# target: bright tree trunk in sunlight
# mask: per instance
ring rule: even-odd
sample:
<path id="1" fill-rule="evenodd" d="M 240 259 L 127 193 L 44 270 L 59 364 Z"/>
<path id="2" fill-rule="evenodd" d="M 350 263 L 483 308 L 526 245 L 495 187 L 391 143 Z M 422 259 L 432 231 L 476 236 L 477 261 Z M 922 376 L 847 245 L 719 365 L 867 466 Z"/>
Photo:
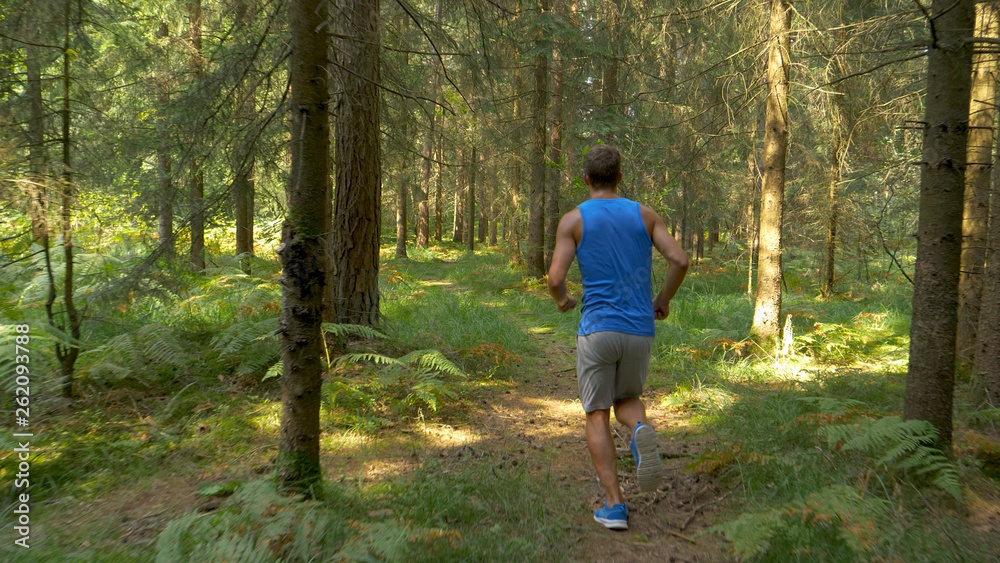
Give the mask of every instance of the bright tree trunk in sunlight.
<path id="1" fill-rule="evenodd" d="M 963 234 L 959 288 L 959 302 L 956 352 L 961 359 L 972 360 L 975 354 L 984 276 L 992 162 L 993 129 L 995 121 L 994 105 L 997 87 L 997 55 L 993 46 L 982 45 L 980 53 L 974 54 L 971 93 L 963 219 Z M 996 2 L 979 2 L 976 7 L 976 36 L 997 39 L 1000 28 L 1000 13 Z"/>
<path id="2" fill-rule="evenodd" d="M 963 200 L 971 82 L 972 43 L 967 40 L 972 36 L 975 17 L 973 0 L 935 0 L 931 9 L 937 35 L 928 52 L 927 88 L 921 173 L 917 253 L 914 287 L 909 366 L 905 392 L 904 418 L 930 421 L 938 431 L 938 445 L 946 454 L 951 455 L 953 397 L 959 274 L 961 249 Z"/>
<path id="3" fill-rule="evenodd" d="M 784 210 L 785 169 L 788 141 L 788 101 L 790 30 L 792 12 L 789 0 L 771 0 L 770 25 L 770 42 L 768 50 L 767 69 L 768 93 L 766 103 L 764 153 L 763 163 L 764 167 L 761 195 L 757 290 L 753 323 L 751 331 L 754 338 L 761 342 L 771 342 L 779 333 L 782 296 L 782 234 Z"/>
<path id="4" fill-rule="evenodd" d="M 293 0 L 289 6 L 292 38 L 291 72 L 292 161 L 287 195 L 289 210 L 283 227 L 282 260 L 282 310 L 280 326 L 283 365 L 282 388 L 282 413 L 278 461 L 279 488 L 312 495 L 321 479 L 319 452 L 320 391 L 322 381 L 324 350 L 321 329 L 326 266 L 325 237 L 329 229 L 325 205 L 316 204 L 329 199 L 329 129 L 326 69 L 328 32 L 323 26 L 326 19 L 326 0 Z"/>

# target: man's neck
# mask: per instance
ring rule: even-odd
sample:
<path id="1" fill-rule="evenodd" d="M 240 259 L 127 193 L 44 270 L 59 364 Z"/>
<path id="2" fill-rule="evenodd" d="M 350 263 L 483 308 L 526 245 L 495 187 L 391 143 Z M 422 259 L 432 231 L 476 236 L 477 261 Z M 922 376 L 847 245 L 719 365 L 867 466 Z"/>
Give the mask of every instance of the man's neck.
<path id="1" fill-rule="evenodd" d="M 620 197 L 617 191 L 617 188 L 590 188 L 590 199 L 615 199 Z"/>

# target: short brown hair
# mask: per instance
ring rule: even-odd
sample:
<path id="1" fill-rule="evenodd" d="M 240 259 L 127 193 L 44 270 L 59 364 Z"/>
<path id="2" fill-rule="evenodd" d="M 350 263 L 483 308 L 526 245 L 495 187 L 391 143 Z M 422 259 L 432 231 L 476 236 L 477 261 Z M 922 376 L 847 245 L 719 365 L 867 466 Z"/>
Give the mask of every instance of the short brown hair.
<path id="1" fill-rule="evenodd" d="M 596 187 L 616 187 L 621 169 L 620 154 L 617 148 L 611 145 L 600 144 L 594 147 L 585 154 L 583 166 L 585 175 L 590 179 L 592 185 Z"/>

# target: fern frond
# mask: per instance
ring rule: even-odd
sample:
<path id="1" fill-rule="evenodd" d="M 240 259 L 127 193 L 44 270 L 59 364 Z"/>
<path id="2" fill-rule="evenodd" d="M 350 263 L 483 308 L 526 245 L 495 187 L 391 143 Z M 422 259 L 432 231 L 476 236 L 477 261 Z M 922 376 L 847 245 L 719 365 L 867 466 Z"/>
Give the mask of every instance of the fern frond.
<path id="1" fill-rule="evenodd" d="M 358 363 L 367 362 L 382 365 L 393 366 L 391 365 L 405 367 L 407 364 L 398 359 L 370 352 L 364 352 L 360 353 L 352 353 L 341 355 L 333 361 L 334 365 L 341 366 L 352 363 Z"/>
<path id="2" fill-rule="evenodd" d="M 387 338 L 384 334 L 369 327 L 360 325 L 329 323 L 323 323 L 322 328 L 324 332 L 340 337 L 347 336 L 354 336 L 374 340 Z"/>
<path id="3" fill-rule="evenodd" d="M 831 444 L 841 442 L 844 450 L 860 451 L 872 455 L 879 455 L 877 462 L 896 469 L 913 469 L 918 475 L 928 475 L 933 484 L 951 495 L 958 501 L 962 501 L 962 488 L 956 467 L 941 451 L 933 446 L 937 438 L 937 431 L 930 422 L 919 420 L 903 420 L 895 415 L 861 425 L 833 425 L 822 428 L 820 432 Z"/>
<path id="4" fill-rule="evenodd" d="M 796 398 L 796 400 L 814 407 L 818 412 L 834 414 L 845 414 L 849 409 L 861 407 L 865 405 L 863 402 L 851 399 L 822 396 L 816 396 L 812 397 L 804 397 Z"/>
<path id="5" fill-rule="evenodd" d="M 431 349 L 414 350 L 398 359 L 401 363 L 407 365 L 416 365 L 423 369 L 436 371 L 445 374 L 464 378 L 466 376 L 465 372 L 450 360 L 445 357 L 440 351 Z"/>

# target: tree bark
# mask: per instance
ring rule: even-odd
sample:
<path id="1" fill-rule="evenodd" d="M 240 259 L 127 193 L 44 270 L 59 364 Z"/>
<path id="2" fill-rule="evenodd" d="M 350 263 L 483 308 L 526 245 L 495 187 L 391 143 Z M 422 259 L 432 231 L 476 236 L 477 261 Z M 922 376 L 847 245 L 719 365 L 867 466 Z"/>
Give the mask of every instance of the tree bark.
<path id="1" fill-rule="evenodd" d="M 282 413 L 278 462 L 278 479 L 280 488 L 312 496 L 322 481 L 319 455 L 321 386 L 324 354 L 321 328 L 326 268 L 325 236 L 329 229 L 325 206 L 316 204 L 329 198 L 329 141 L 328 94 L 326 78 L 328 31 L 323 27 L 326 17 L 326 0 L 292 0 L 290 7 L 292 42 L 291 68 L 292 160 L 287 195 L 289 210 L 283 228 L 283 242 L 280 252 L 283 272 L 281 330 L 283 367 L 282 388 Z"/>
<path id="2" fill-rule="evenodd" d="M 349 0 L 339 16 L 339 73 L 342 93 L 337 102 L 336 140 L 336 192 L 334 201 L 331 254 L 334 258 L 334 281 L 336 288 L 333 305 L 337 322 L 373 326 L 379 325 L 379 300 L 378 287 L 381 181 L 380 103 L 379 24 L 379 0 Z"/>
<path id="3" fill-rule="evenodd" d="M 555 245 L 556 232 L 560 218 L 559 205 L 560 190 L 565 172 L 565 164 L 562 153 L 563 108 L 564 85 L 564 61 L 558 48 L 553 41 L 552 55 L 553 63 L 552 81 L 551 120 L 549 135 L 549 160 L 552 166 L 548 174 L 548 185 L 546 189 L 546 200 L 545 213 L 547 221 L 546 230 L 545 255 L 544 269 L 548 271 Z M 560 15 L 564 15 L 565 9 L 563 0 L 555 0 L 553 11 Z"/>
<path id="4" fill-rule="evenodd" d="M 171 168 L 172 164 L 166 128 L 166 119 L 165 115 L 169 108 L 170 96 L 168 56 L 166 52 L 169 47 L 165 47 L 160 71 L 156 81 L 158 109 L 160 113 L 157 119 L 158 139 L 157 153 L 158 199 L 158 242 L 163 248 L 163 255 L 168 259 L 172 259 L 175 254 L 175 247 L 173 229 L 173 223 L 174 211 L 173 207 L 174 193 Z M 169 37 L 169 28 L 165 22 L 161 22 L 156 35 L 168 45 Z"/>
<path id="5" fill-rule="evenodd" d="M 234 177 L 231 188 L 234 201 L 236 234 L 235 232 L 236 255 L 240 257 L 241 268 L 247 275 L 251 275 L 251 257 L 254 253 L 254 209 L 255 187 L 254 177 L 255 161 L 254 134 L 248 133 L 239 145 L 239 149 L 232 164 Z M 240 106 L 237 113 L 242 124 L 247 126 L 255 121 L 255 91 L 244 84 L 239 89 Z M 249 14 L 249 10 L 245 0 L 241 0 L 236 6 L 236 19 L 238 28 L 242 31 L 246 30 L 248 23 L 246 19 Z"/>
<path id="6" fill-rule="evenodd" d="M 993 167 L 992 172 L 993 177 L 990 210 L 987 262 L 985 271 L 978 331 L 977 348 L 974 360 L 974 370 L 985 380 L 988 403 L 995 408 L 1000 408 L 1000 167 Z M 1000 146 L 995 157 L 1000 158 Z"/>
<path id="7" fill-rule="evenodd" d="M 528 236 L 529 253 L 528 258 L 528 270 L 531 275 L 541 278 L 544 274 L 544 237 L 545 183 L 546 121 L 548 106 L 547 84 L 548 72 L 548 58 L 540 52 L 548 39 L 540 29 L 535 39 L 539 54 L 534 57 L 534 85 L 532 131 L 531 176 Z M 543 13 L 548 10 L 548 0 L 538 0 L 539 13 Z"/>
<path id="8" fill-rule="evenodd" d="M 44 119 L 42 93 L 40 50 L 35 44 L 40 43 L 37 23 L 33 14 L 25 14 L 23 23 L 26 39 L 28 43 L 25 47 L 26 57 L 25 61 L 26 73 L 26 94 L 28 102 L 28 121 L 27 125 L 29 161 L 29 182 L 27 191 L 29 199 L 29 216 L 31 220 L 33 240 L 42 241 L 47 249 L 48 243 L 48 226 L 47 213 L 48 201 L 46 189 L 46 155 L 44 133 Z"/>
<path id="9" fill-rule="evenodd" d="M 471 147 L 471 157 L 468 164 L 468 170 L 466 200 L 467 213 L 466 226 L 466 238 L 467 250 L 474 251 L 475 245 L 475 227 L 476 205 L 476 182 L 478 158 L 476 146 Z"/>
<path id="10" fill-rule="evenodd" d="M 983 52 L 973 54 L 973 63 L 964 201 L 963 235 L 960 272 L 958 320 L 956 347 L 957 357 L 970 362 L 975 356 L 984 275 L 992 161 L 993 130 L 995 121 L 994 103 L 997 89 L 997 55 L 993 46 L 984 46 Z M 976 3 L 976 36 L 995 39 L 1000 37 L 1000 15 L 996 1 Z"/>
<path id="11" fill-rule="evenodd" d="M 831 164 L 828 188 L 827 211 L 827 229 L 824 247 L 824 255 L 823 278 L 821 285 L 821 295 L 825 298 L 829 298 L 833 293 L 835 274 L 835 260 L 837 239 L 838 215 L 838 188 L 842 179 L 844 162 L 847 150 L 848 133 L 845 121 L 846 117 L 840 100 L 844 94 L 835 86 L 833 92 L 827 96 L 827 104 L 831 126 Z M 843 55 L 836 54 L 837 67 L 843 71 Z"/>
<path id="12" fill-rule="evenodd" d="M 205 269 L 204 249 L 204 174 L 201 168 L 201 158 L 200 151 L 196 150 L 192 162 L 191 174 L 189 182 L 189 202 L 191 209 L 190 232 L 190 260 L 192 268 L 197 272 Z M 190 67 L 196 85 L 199 81 L 203 66 L 202 53 L 202 9 L 201 0 L 191 0 L 189 5 L 190 15 L 190 28 L 191 54 Z"/>
<path id="13" fill-rule="evenodd" d="M 760 246 L 758 260 L 758 273 L 757 290 L 753 323 L 751 331 L 753 337 L 761 343 L 771 343 L 777 336 L 780 329 L 780 319 L 782 296 L 782 228 L 784 209 L 785 168 L 788 142 L 788 111 L 787 106 L 790 58 L 790 27 L 792 12 L 789 0 L 770 0 L 770 42 L 768 50 L 767 74 L 768 88 L 765 117 L 764 170 L 761 195 Z"/>
<path id="14" fill-rule="evenodd" d="M 71 119 L 70 88 L 71 84 L 70 67 L 70 17 L 72 0 L 65 0 L 65 30 L 63 56 L 62 137 L 62 169 L 61 226 L 64 255 L 64 301 L 67 325 L 62 327 L 63 331 L 68 332 L 72 340 L 69 344 L 56 344 L 56 354 L 60 365 L 63 395 L 68 398 L 74 397 L 73 384 L 75 362 L 80 352 L 78 343 L 81 333 L 81 320 L 74 304 L 74 270 L 71 213 L 74 198 L 73 173 L 71 158 Z M 50 324 L 53 318 L 50 312 Z"/>
<path id="15" fill-rule="evenodd" d="M 935 34 L 928 50 L 927 88 L 921 173 L 917 252 L 910 340 L 910 359 L 905 391 L 904 418 L 930 421 L 938 431 L 938 445 L 947 455 L 951 455 L 953 397 L 959 273 L 961 248 L 963 199 L 971 83 L 972 43 L 968 41 L 973 32 L 975 17 L 973 0 L 933 0 L 932 11 Z"/>

